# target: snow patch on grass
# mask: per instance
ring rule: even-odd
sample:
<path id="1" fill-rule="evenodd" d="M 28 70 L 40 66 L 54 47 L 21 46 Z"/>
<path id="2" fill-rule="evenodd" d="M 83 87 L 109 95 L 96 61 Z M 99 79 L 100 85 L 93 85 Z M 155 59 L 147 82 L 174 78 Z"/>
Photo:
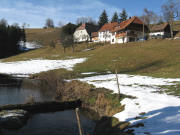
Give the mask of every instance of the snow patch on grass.
<path id="1" fill-rule="evenodd" d="M 149 133 L 154 135 L 156 134 L 175 135 L 179 135 L 180 133 L 180 99 L 177 97 L 168 95 L 164 93 L 162 94 L 156 92 L 159 91 L 159 87 L 156 86 L 170 85 L 174 85 L 174 82 L 180 82 L 180 79 L 172 79 L 156 78 L 144 76 L 138 76 L 122 74 L 118 75 L 120 85 L 120 89 L 121 93 L 137 97 L 136 99 L 131 99 L 127 98 L 120 102 L 125 105 L 125 110 L 115 115 L 115 117 L 119 118 L 120 121 L 128 121 L 132 123 L 133 124 L 140 122 L 144 123 L 145 127 L 134 128 L 136 134 L 138 135 L 142 134 L 143 135 Z M 118 93 L 115 74 L 110 74 L 108 75 L 102 75 L 84 78 L 79 80 L 87 82 L 87 83 L 95 85 L 97 87 L 104 87 L 112 90 L 116 93 Z M 143 117 L 147 119 L 135 119 L 138 117 Z M 145 115 L 140 115 L 140 114 L 144 114 Z"/>
<path id="2" fill-rule="evenodd" d="M 90 75 L 98 73 L 96 72 L 87 72 L 83 73 L 80 74 L 84 75 Z"/>
<path id="3" fill-rule="evenodd" d="M 0 62 L 0 73 L 13 75 L 17 76 L 26 77 L 30 75 L 31 74 L 39 73 L 45 71 L 57 69 L 64 68 L 68 70 L 73 70 L 73 68 L 76 64 L 84 62 L 87 59 L 85 58 L 81 58 L 77 59 L 61 60 L 53 60 L 37 59 L 25 61 L 9 62 Z"/>

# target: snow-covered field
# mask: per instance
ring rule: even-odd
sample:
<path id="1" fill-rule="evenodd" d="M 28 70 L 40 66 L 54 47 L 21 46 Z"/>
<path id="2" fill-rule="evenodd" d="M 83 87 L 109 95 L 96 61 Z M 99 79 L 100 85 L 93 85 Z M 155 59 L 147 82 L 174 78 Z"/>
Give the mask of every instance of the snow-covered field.
<path id="1" fill-rule="evenodd" d="M 125 110 L 115 115 L 115 117 L 119 118 L 119 120 L 124 121 L 129 121 L 133 124 L 140 122 L 144 123 L 145 127 L 134 128 L 137 135 L 154 135 L 158 134 L 169 135 L 180 135 L 180 98 L 173 96 L 168 95 L 164 93 L 165 94 L 160 94 L 156 92 L 159 90 L 159 85 L 172 85 L 174 81 L 176 81 L 180 82 L 180 79 L 171 79 L 155 78 L 144 76 L 136 76 L 123 74 L 119 74 L 118 76 L 119 80 L 121 93 L 134 96 L 138 98 L 134 99 L 132 99 L 126 98 L 120 103 L 125 104 Z M 80 79 L 79 80 L 87 82 L 87 83 L 95 85 L 97 87 L 104 87 L 112 90 L 117 93 L 118 91 L 116 82 L 116 78 L 114 74 L 110 74 L 108 75 L 102 75 Z M 140 119 L 138 120 L 134 118 L 138 116 L 143 117 L 147 119 Z M 144 115 L 140 116 L 140 113 L 147 113 Z"/>
<path id="2" fill-rule="evenodd" d="M 87 59 L 85 58 L 80 58 L 78 59 L 60 60 L 48 60 L 40 59 L 24 61 L 10 62 L 0 62 L 0 73 L 8 74 L 16 76 L 24 77 L 28 77 L 31 74 L 39 73 L 41 72 L 55 69 L 64 68 L 68 70 L 72 70 L 72 69 L 75 65 L 76 64 L 84 62 Z"/>
<path id="3" fill-rule="evenodd" d="M 134 96 L 137 98 L 135 99 L 131 99 L 127 98 L 120 102 L 126 105 L 124 111 L 119 113 L 115 115 L 121 121 L 129 121 L 133 124 L 140 122 L 144 123 L 145 127 L 134 128 L 137 135 L 157 135 L 161 134 L 166 135 L 180 135 L 180 98 L 173 96 L 168 95 L 164 93 L 162 94 L 158 93 L 159 87 L 157 86 L 168 85 L 174 85 L 174 82 L 180 82 L 180 79 L 171 79 L 155 78 L 144 76 L 137 76 L 122 74 L 118 75 L 119 80 L 121 93 Z M 78 58 L 80 59 L 58 60 L 50 60 L 38 59 L 25 61 L 9 62 L 0 62 L 0 73 L 10 74 L 17 76 L 28 76 L 32 74 L 55 69 L 64 68 L 68 70 L 72 70 L 75 64 L 84 62 L 87 58 Z M 90 84 L 94 84 L 97 87 L 104 87 L 112 90 L 117 93 L 118 92 L 117 87 L 116 81 L 115 74 L 110 74 L 108 75 L 101 75 L 80 79 L 78 80 L 84 81 Z M 134 119 L 138 116 L 142 117 L 146 119 Z M 94 71 L 89 73 L 83 73 L 86 74 L 94 74 Z M 141 113 L 145 113 L 145 115 L 140 116 Z"/>

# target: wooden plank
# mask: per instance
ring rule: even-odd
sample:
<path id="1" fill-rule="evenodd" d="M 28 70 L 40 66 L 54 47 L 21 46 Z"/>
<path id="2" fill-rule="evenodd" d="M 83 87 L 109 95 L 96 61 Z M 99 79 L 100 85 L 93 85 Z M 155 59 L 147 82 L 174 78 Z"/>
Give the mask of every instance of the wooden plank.
<path id="1" fill-rule="evenodd" d="M 53 112 L 60 111 L 68 109 L 74 109 L 81 106 L 81 101 L 79 100 L 75 100 L 77 101 L 63 102 L 58 102 L 54 101 L 50 102 L 38 102 L 32 103 L 22 104 L 6 105 L 0 106 L 0 111 L 3 110 L 10 110 L 21 109 L 27 111 L 31 113 L 38 113 L 49 112 Z"/>

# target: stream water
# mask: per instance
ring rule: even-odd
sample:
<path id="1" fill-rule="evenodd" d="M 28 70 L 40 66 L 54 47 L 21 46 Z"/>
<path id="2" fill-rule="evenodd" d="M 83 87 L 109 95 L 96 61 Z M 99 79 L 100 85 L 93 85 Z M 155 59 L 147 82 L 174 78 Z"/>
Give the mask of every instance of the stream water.
<path id="1" fill-rule="evenodd" d="M 55 91 L 51 90 L 53 91 L 48 90 L 46 86 L 44 85 L 39 81 L 32 80 L 26 79 L 20 81 L 22 82 L 19 85 L 10 87 L 4 87 L 0 86 L 0 105 L 13 104 L 19 104 L 26 103 L 33 99 L 34 101 L 39 102 L 47 101 L 51 101 L 55 93 Z"/>
<path id="2" fill-rule="evenodd" d="M 78 129 L 76 117 L 74 110 L 65 110 L 65 111 L 50 113 L 41 113 L 31 116 L 27 123 L 21 129 L 15 130 L 2 130 L 2 135 L 54 135 L 77 135 L 79 134 Z M 45 90 L 40 83 L 40 82 L 29 80 L 23 80 L 23 81 L 20 86 L 8 87 L 0 87 L 0 105 L 11 104 L 17 104 L 29 102 L 29 98 L 30 100 L 33 96 L 33 100 L 42 102 L 45 101 L 51 101 L 53 98 L 55 91 Z M 93 130 L 95 126 L 95 122 L 81 113 L 80 114 L 80 118 L 83 129 L 84 135 L 92 134 Z"/>

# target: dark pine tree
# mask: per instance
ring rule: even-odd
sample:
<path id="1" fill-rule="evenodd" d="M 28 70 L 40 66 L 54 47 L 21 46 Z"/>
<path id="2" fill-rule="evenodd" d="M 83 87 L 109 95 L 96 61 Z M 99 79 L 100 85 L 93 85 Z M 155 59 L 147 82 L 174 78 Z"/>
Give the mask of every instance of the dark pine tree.
<path id="1" fill-rule="evenodd" d="M 118 16 L 117 12 L 115 12 L 112 18 L 111 22 L 118 22 Z"/>
<path id="2" fill-rule="evenodd" d="M 77 27 L 77 25 L 70 23 L 69 23 L 65 25 L 61 28 L 60 37 L 61 45 L 62 45 L 64 49 L 64 54 L 66 50 L 66 48 L 71 46 L 73 50 L 73 53 L 75 48 L 74 43 L 73 34 L 75 31 Z"/>
<path id="3" fill-rule="evenodd" d="M 26 40 L 26 37 L 25 30 L 26 29 L 22 28 L 21 32 L 22 36 L 21 34 L 21 39 L 25 44 Z"/>
<path id="4" fill-rule="evenodd" d="M 125 9 L 124 8 L 120 14 L 120 20 L 119 21 L 121 22 L 127 20 L 128 16 L 128 15 Z"/>
<path id="5" fill-rule="evenodd" d="M 19 43 L 25 36 L 25 31 L 23 30 L 18 26 L 17 25 L 13 25 L 11 26 L 4 23 L 0 23 L 0 58 L 4 58 L 19 53 Z"/>
<path id="6" fill-rule="evenodd" d="M 108 16 L 106 12 L 106 10 L 104 10 L 101 15 L 100 14 L 98 25 L 99 23 L 99 27 L 101 27 L 105 24 L 108 23 Z"/>

